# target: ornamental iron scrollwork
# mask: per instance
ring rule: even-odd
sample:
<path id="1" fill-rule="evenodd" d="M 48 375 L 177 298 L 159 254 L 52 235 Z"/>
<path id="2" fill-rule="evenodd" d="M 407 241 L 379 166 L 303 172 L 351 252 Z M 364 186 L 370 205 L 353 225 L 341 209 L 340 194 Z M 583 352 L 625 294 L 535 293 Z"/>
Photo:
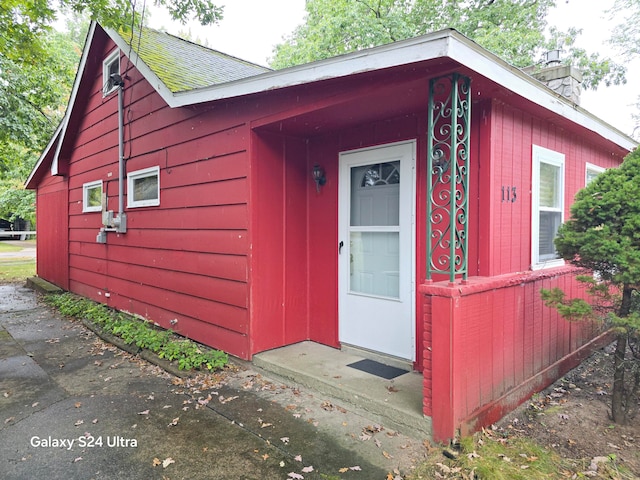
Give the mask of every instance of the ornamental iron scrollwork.
<path id="1" fill-rule="evenodd" d="M 462 275 L 462 281 L 467 280 L 468 268 L 468 198 L 470 117 L 471 113 L 470 78 L 456 73 L 430 80 L 429 89 L 427 155 L 427 280 L 431 280 L 434 274 L 447 274 L 451 283 L 455 282 L 456 275 Z"/>

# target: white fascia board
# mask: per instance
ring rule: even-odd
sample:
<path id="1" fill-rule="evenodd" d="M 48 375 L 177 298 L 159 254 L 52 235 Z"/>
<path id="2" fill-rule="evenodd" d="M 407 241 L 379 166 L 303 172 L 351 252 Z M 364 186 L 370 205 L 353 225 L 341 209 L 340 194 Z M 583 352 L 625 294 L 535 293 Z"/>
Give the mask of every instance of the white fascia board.
<path id="1" fill-rule="evenodd" d="M 173 94 L 171 91 L 138 55 L 119 33 L 110 28 L 105 28 L 106 32 L 124 54 L 128 57 L 131 62 L 156 91 L 171 108 L 183 105 L 175 105 Z M 122 72 L 123 76 L 127 72 Z"/>
<path id="2" fill-rule="evenodd" d="M 344 77 L 360 73 L 378 70 L 447 56 L 450 31 L 441 31 L 434 34 L 397 42 L 379 47 L 351 53 L 332 58 L 266 73 L 236 81 L 181 93 L 174 94 L 170 106 L 179 107 L 256 93 L 310 83 L 323 80 Z"/>
<path id="3" fill-rule="evenodd" d="M 65 115 L 61 123 L 60 139 L 57 143 L 54 157 L 52 161 L 51 170 L 51 175 L 58 175 L 58 161 L 60 152 L 65 139 L 69 118 L 73 110 L 76 100 L 79 87 L 85 68 L 89 51 L 95 34 L 96 22 L 92 21 L 89 28 L 85 42 L 85 46 L 83 52 L 77 71 L 69 101 Z"/>
<path id="4" fill-rule="evenodd" d="M 561 95 L 554 92 L 543 84 L 519 69 L 510 65 L 471 41 L 463 38 L 452 38 L 448 55 L 452 59 L 492 81 L 546 109 L 590 130 L 618 145 L 628 150 L 632 150 L 639 146 L 637 142 L 614 127 L 601 120 L 584 109 L 576 105 Z"/>
<path id="5" fill-rule="evenodd" d="M 62 130 L 64 122 L 61 121 L 56 129 L 49 142 L 45 148 L 31 172 L 28 178 L 24 183 L 25 187 L 29 185 L 36 173 L 40 168 L 42 163 L 50 151 L 52 147 L 58 139 Z"/>

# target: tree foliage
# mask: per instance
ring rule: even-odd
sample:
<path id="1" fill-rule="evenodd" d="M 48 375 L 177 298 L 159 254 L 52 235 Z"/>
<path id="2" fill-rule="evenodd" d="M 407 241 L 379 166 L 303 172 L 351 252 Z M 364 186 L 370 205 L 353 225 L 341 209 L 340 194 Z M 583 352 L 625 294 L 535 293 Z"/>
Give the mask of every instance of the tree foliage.
<path id="1" fill-rule="evenodd" d="M 22 185 L 64 114 L 90 19 L 97 20 L 104 26 L 126 30 L 132 26 L 132 22 L 142 20 L 143 13 L 133 0 L 1 0 L 0 5 L 0 217 L 13 219 L 17 216 L 34 221 L 34 208 L 33 193 L 25 190 Z M 165 6 L 173 18 L 184 23 L 193 17 L 203 25 L 214 24 L 222 18 L 222 7 L 216 6 L 212 0 L 156 0 L 156 4 Z M 67 33 L 56 32 L 51 26 L 58 12 L 65 12 L 71 20 L 67 25 Z"/>
<path id="2" fill-rule="evenodd" d="M 454 28 L 502 58 L 519 67 L 535 64 L 544 50 L 561 48 L 568 52 L 566 62 L 572 62 L 583 69 L 585 88 L 595 88 L 600 82 L 619 83 L 624 81 L 624 67 L 596 54 L 590 54 L 574 46 L 580 31 L 575 29 L 565 32 L 552 31 L 549 37 L 545 37 L 546 17 L 556 0 L 307 0 L 306 5 L 306 22 L 300 26 L 281 44 L 275 48 L 271 66 L 275 68 L 282 68 L 417 36 L 445 28 Z"/>
<path id="3" fill-rule="evenodd" d="M 558 253 L 572 264 L 590 270 L 594 275 L 578 277 L 588 286 L 591 303 L 578 299 L 567 299 L 561 290 L 542 291 L 543 298 L 547 305 L 557 309 L 567 319 L 599 318 L 612 328 L 616 335 L 616 351 L 614 355 L 614 383 L 612 401 L 612 418 L 619 423 L 626 423 L 637 410 L 640 385 L 640 198 L 637 193 L 640 189 L 640 149 L 636 149 L 624 161 L 621 167 L 604 172 L 577 194 L 575 202 L 571 209 L 571 218 L 560 227 L 555 243 Z"/>

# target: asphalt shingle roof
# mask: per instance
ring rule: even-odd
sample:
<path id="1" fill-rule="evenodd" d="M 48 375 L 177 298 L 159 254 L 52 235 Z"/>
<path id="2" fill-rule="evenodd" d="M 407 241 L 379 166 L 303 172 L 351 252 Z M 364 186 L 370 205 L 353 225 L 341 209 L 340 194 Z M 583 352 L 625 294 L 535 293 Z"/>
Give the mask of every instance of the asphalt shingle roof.
<path id="1" fill-rule="evenodd" d="M 271 71 L 267 68 L 188 41 L 167 33 L 154 30 L 145 27 L 140 31 L 136 31 L 132 33 L 121 33 L 122 37 L 130 44 L 139 57 L 158 77 L 167 87 L 173 93 L 183 92 L 242 79 Z"/>

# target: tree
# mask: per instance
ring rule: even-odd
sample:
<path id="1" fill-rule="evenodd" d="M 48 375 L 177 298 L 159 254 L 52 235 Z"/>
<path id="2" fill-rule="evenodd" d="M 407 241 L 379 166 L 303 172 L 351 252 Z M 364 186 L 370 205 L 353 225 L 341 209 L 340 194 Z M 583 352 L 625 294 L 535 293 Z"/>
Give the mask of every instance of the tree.
<path id="1" fill-rule="evenodd" d="M 613 16 L 619 14 L 625 18 L 612 32 L 611 43 L 620 50 L 628 61 L 640 57 L 640 0 L 616 0 L 613 8 L 611 12 Z M 638 113 L 633 116 L 635 123 L 634 134 L 640 131 L 640 113 Z M 640 112 L 640 97 L 639 95 L 636 101 L 637 112 Z"/>
<path id="2" fill-rule="evenodd" d="M 591 89 L 601 82 L 619 83 L 624 81 L 624 66 L 616 64 L 609 59 L 577 49 L 574 44 L 580 31 L 575 29 L 565 32 L 552 31 L 551 37 L 545 38 L 546 16 L 556 0 L 307 0 L 306 5 L 306 22 L 300 26 L 281 44 L 275 47 L 271 67 L 282 68 L 412 37 L 450 27 L 454 28 L 517 67 L 523 67 L 534 64 L 544 50 L 562 48 L 568 52 L 566 62 L 572 62 L 583 68 L 584 86 Z"/>
<path id="3" fill-rule="evenodd" d="M 96 20 L 102 25 L 117 29 L 129 27 L 136 14 L 136 0 L 3 0 L 0 7 L 0 56 L 19 62 L 37 59 L 43 49 L 42 34 L 51 29 L 50 25 L 56 18 L 56 10 L 67 10 L 77 13 L 89 12 L 92 20 Z M 183 23 L 194 18 L 203 25 L 216 24 L 222 17 L 222 7 L 217 6 L 210 0 L 156 0 L 156 4 L 166 7 L 173 19 Z"/>
<path id="4" fill-rule="evenodd" d="M 637 411 L 640 386 L 640 198 L 637 193 L 640 189 L 640 148 L 626 157 L 621 167 L 604 172 L 577 194 L 575 202 L 571 209 L 571 218 L 560 227 L 555 243 L 558 253 L 573 265 L 586 269 L 593 274 L 578 277 L 588 286 L 591 302 L 580 299 L 567 299 L 564 293 L 558 289 L 541 291 L 547 305 L 558 309 L 561 315 L 569 319 L 597 318 L 612 328 L 616 338 L 616 346 L 614 356 L 614 374 L 611 415 L 616 423 L 625 424 Z"/>
<path id="5" fill-rule="evenodd" d="M 130 29 L 134 21 L 141 21 L 144 12 L 137 12 L 135 0 L 1 0 L 0 5 L 0 217 L 34 220 L 34 205 L 33 192 L 24 190 L 23 184 L 42 150 L 46 145 L 64 114 L 64 108 L 68 101 L 90 18 L 98 21 L 104 26 L 125 30 Z M 166 6 L 174 19 L 185 22 L 193 16 L 203 25 L 216 23 L 222 16 L 222 9 L 209 0 L 156 0 L 156 4 Z M 68 33 L 55 32 L 50 26 L 57 16 L 56 8 L 70 16 L 74 21 L 67 25 Z"/>

